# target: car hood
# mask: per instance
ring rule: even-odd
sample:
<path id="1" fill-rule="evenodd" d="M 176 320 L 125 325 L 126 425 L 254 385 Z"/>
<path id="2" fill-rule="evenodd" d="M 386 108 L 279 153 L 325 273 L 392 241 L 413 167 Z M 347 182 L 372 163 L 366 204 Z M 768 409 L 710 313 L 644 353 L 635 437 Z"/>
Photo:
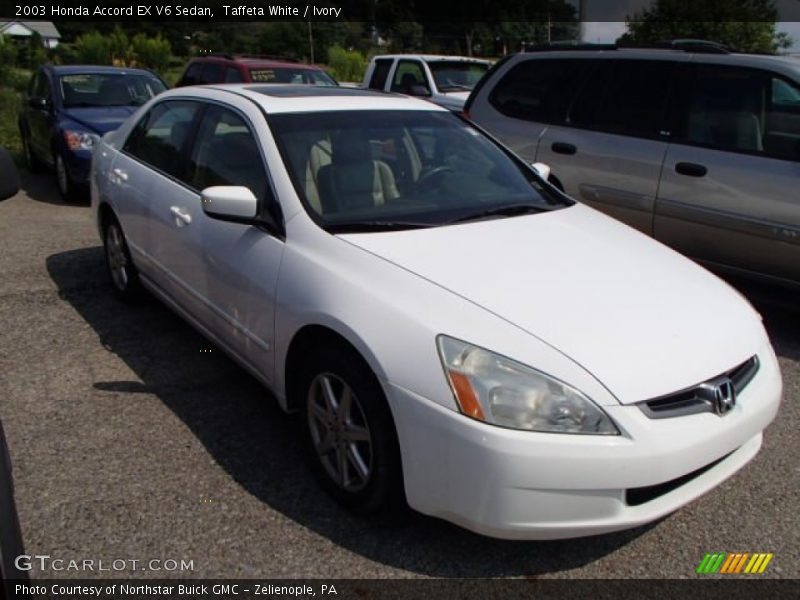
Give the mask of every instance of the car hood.
<path id="1" fill-rule="evenodd" d="M 468 91 L 460 91 L 456 92 L 440 92 L 438 96 L 433 100 L 438 104 L 452 110 L 459 110 L 463 108 L 470 94 Z"/>
<path id="2" fill-rule="evenodd" d="M 113 107 L 100 107 L 70 108 L 62 110 L 62 117 L 75 122 L 101 135 L 117 129 L 126 119 L 139 108 L 136 106 L 115 106 Z"/>
<path id="3" fill-rule="evenodd" d="M 581 204 L 547 213 L 418 230 L 341 235 L 346 241 L 436 284 L 529 332 L 579 363 L 625 404 L 669 394 L 704 381 L 738 365 L 760 349 L 765 335 L 758 315 L 738 293 L 704 269 L 652 239 Z M 503 353 L 502 339 L 491 350 Z M 440 332 L 464 337 L 464 332 Z"/>

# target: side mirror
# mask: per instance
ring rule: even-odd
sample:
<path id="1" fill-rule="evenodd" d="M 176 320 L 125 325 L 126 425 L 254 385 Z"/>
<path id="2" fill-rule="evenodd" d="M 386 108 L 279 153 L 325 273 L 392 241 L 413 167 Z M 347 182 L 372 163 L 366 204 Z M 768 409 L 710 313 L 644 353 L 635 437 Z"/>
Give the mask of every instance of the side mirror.
<path id="1" fill-rule="evenodd" d="M 249 188 L 242 186 L 214 186 L 204 189 L 201 193 L 202 210 L 210 217 L 221 220 L 241 223 L 254 224 L 258 213 L 258 200 Z"/>
<path id="2" fill-rule="evenodd" d="M 15 195 L 19 190 L 19 176 L 18 171 L 10 155 L 5 148 L 0 147 L 0 201 Z"/>
<path id="3" fill-rule="evenodd" d="M 540 177 L 546 181 L 548 181 L 549 177 L 551 173 L 551 167 L 545 163 L 539 162 L 535 162 L 537 163 L 532 163 L 532 167 L 537 173 Z"/>
<path id="4" fill-rule="evenodd" d="M 410 86 L 409 90 L 409 94 L 413 96 L 420 97 L 428 97 L 432 95 L 429 89 L 423 85 L 419 84 L 415 84 Z"/>
<path id="5" fill-rule="evenodd" d="M 29 107 L 36 110 L 45 110 L 49 109 L 50 103 L 46 98 L 35 96 L 28 99 L 28 103 Z"/>

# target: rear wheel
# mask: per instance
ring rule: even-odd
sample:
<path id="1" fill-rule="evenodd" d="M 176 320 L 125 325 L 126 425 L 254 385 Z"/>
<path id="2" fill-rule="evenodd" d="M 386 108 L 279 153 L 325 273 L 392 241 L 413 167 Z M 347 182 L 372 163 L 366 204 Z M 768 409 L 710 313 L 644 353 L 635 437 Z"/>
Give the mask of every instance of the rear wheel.
<path id="1" fill-rule="evenodd" d="M 403 498 L 400 456 L 396 433 L 387 401 L 378 380 L 360 356 L 345 345 L 325 344 L 311 355 L 305 365 L 298 390 L 301 396 L 307 441 L 313 467 L 323 484 L 339 503 L 356 512 L 365 513 L 375 512 Z"/>
<path id="2" fill-rule="evenodd" d="M 112 217 L 106 225 L 104 235 L 104 244 L 106 263 L 117 297 L 125 301 L 131 301 L 137 299 L 141 292 L 141 285 L 137 271 L 134 265 L 122 230 L 118 222 Z"/>

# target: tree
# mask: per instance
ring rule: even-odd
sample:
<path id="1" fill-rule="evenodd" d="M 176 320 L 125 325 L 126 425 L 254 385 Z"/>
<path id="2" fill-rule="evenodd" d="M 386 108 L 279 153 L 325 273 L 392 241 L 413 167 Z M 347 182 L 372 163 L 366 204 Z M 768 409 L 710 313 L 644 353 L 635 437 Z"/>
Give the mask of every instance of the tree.
<path id="1" fill-rule="evenodd" d="M 170 43 L 159 35 L 155 37 L 148 37 L 144 34 L 140 33 L 135 35 L 132 40 L 131 45 L 136 64 L 138 66 L 149 68 L 162 73 L 168 66 L 172 56 Z"/>
<path id="2" fill-rule="evenodd" d="M 621 37 L 620 41 L 634 44 L 651 43 L 675 39 L 701 39 L 721 43 L 740 51 L 762 53 L 774 53 L 781 49 L 791 46 L 793 40 L 787 35 L 776 31 L 777 10 L 772 0 L 707 0 L 703 2 L 690 2 L 686 0 L 657 0 L 656 5 L 627 17 L 626 22 L 629 31 Z"/>
<path id="3" fill-rule="evenodd" d="M 17 52 L 16 44 L 11 39 L 4 35 L 0 35 L 0 80 L 5 80 L 8 76 L 9 69 L 16 64 Z"/>
<path id="4" fill-rule="evenodd" d="M 75 57 L 79 63 L 87 64 L 108 65 L 112 63 L 111 46 L 111 42 L 107 37 L 98 32 L 91 32 L 80 35 L 76 40 L 74 46 Z"/>

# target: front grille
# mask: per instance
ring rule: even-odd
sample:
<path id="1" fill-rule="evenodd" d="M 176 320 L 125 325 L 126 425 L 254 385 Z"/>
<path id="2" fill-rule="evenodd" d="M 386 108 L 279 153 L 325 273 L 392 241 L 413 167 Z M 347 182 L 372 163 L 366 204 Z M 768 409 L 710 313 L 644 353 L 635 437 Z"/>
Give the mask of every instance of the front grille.
<path id="1" fill-rule="evenodd" d="M 711 394 L 714 383 L 726 378 L 731 382 L 736 396 L 742 393 L 759 369 L 759 362 L 757 356 L 753 356 L 742 364 L 708 381 L 688 389 L 666 396 L 641 402 L 636 405 L 650 418 L 655 419 L 670 418 L 706 412 L 716 412 L 716 407 Z"/>
<path id="2" fill-rule="evenodd" d="M 625 490 L 625 501 L 628 506 L 637 506 L 653 500 L 670 492 L 685 484 L 706 472 L 727 458 L 731 453 L 730 453 L 692 472 L 672 480 L 655 485 L 629 489 Z"/>

